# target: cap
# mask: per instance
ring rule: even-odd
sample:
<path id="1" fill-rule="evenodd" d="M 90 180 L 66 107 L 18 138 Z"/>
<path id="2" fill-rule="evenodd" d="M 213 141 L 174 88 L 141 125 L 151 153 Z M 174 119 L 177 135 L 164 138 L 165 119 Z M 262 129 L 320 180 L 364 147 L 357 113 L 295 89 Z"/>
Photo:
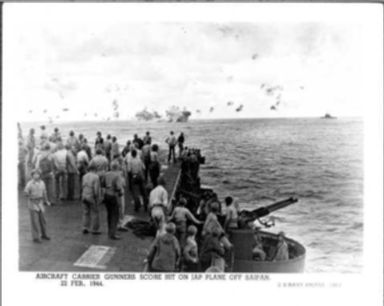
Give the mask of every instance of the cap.
<path id="1" fill-rule="evenodd" d="M 176 231 L 176 225 L 174 223 L 170 222 L 171 223 L 167 223 L 165 229 L 167 233 L 174 234 Z"/>
<path id="2" fill-rule="evenodd" d="M 191 226 L 188 226 L 187 230 L 187 234 L 190 236 L 195 235 L 197 232 L 197 227 L 193 225 L 189 225 Z"/>

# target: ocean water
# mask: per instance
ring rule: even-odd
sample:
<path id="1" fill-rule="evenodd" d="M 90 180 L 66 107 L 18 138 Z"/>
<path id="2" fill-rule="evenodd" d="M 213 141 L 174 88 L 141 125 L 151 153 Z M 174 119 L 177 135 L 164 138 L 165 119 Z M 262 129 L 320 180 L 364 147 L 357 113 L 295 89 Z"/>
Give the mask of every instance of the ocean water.
<path id="1" fill-rule="evenodd" d="M 358 273 L 362 270 L 363 237 L 363 119 L 340 118 L 335 120 L 313 119 L 253 119 L 192 121 L 185 123 L 145 122 L 90 122 L 57 124 L 64 135 L 68 135 L 69 130 L 84 134 L 92 144 L 98 131 L 116 136 L 121 146 L 137 132 L 141 137 L 148 130 L 152 133 L 154 142 L 159 143 L 161 147 L 166 148 L 164 141 L 171 129 L 177 134 L 182 131 L 186 134 L 186 146 L 200 148 L 206 157 L 206 164 L 201 167 L 202 183 L 213 187 L 222 199 L 228 195 L 235 197 L 242 206 L 250 209 L 292 196 L 298 197 L 299 202 L 273 214 L 277 224 L 270 230 L 276 232 L 283 230 L 287 236 L 300 242 L 307 248 L 306 272 L 327 272 Z M 24 134 L 33 125 L 22 124 Z M 48 125 L 49 134 L 53 129 L 53 125 Z M 33 126 L 38 130 L 38 125 Z"/>

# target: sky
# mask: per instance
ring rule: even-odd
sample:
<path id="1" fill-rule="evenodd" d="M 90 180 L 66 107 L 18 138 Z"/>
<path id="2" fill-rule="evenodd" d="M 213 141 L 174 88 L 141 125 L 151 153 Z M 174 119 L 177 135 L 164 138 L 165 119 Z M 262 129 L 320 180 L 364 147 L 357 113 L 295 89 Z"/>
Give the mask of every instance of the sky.
<path id="1" fill-rule="evenodd" d="M 336 116 L 359 116 L 363 108 L 361 84 L 364 76 L 361 71 L 363 53 L 362 44 L 363 29 L 359 20 L 346 19 L 338 22 L 321 17 L 314 20 L 294 18 L 277 22 L 273 18 L 251 19 L 232 18 L 227 14 L 223 19 L 213 15 L 201 20 L 159 19 L 146 17 L 134 18 L 131 5 L 116 7 L 73 5 L 55 4 L 57 5 L 5 6 L 4 33 L 4 89 L 6 101 L 17 106 L 20 121 L 41 121 L 50 118 L 54 121 L 116 119 L 118 111 L 120 120 L 132 119 L 138 111 L 145 109 L 150 111 L 155 110 L 162 115 L 173 105 L 192 111 L 191 119 L 321 116 L 328 112 Z"/>

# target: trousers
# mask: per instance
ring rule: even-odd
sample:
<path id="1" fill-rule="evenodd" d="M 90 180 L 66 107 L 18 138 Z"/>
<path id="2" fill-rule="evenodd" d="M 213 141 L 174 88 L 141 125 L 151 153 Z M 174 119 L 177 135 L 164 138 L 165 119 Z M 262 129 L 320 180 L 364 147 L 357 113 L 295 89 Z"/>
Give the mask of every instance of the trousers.
<path id="1" fill-rule="evenodd" d="M 48 175 L 42 175 L 42 177 L 41 178 L 44 183 L 46 187 L 47 197 L 49 202 L 54 203 L 54 201 L 53 178 L 51 174 L 46 174 Z"/>
<path id="2" fill-rule="evenodd" d="M 42 211 L 38 211 L 30 209 L 30 218 L 31 224 L 32 238 L 35 239 L 39 239 L 42 237 L 47 236 L 46 222 L 44 214 Z"/>
<path id="3" fill-rule="evenodd" d="M 149 166 L 149 176 L 150 176 L 153 187 L 154 189 L 157 185 L 157 180 L 160 174 L 160 165 L 157 161 L 155 162 L 151 162 Z"/>
<path id="4" fill-rule="evenodd" d="M 68 173 L 67 176 L 67 182 L 68 190 L 67 199 L 70 200 L 74 200 L 75 192 L 75 178 L 76 174 L 74 173 Z"/>
<path id="5" fill-rule="evenodd" d="M 122 227 L 126 224 L 122 223 L 124 222 L 125 212 L 125 195 L 124 195 L 118 199 L 119 209 L 119 214 L 118 227 Z"/>
<path id="6" fill-rule="evenodd" d="M 55 184 L 56 198 L 59 199 L 65 199 L 66 197 L 66 189 L 67 185 L 66 182 L 67 176 L 65 171 L 59 171 L 55 173 Z"/>
<path id="7" fill-rule="evenodd" d="M 141 205 L 140 198 L 140 194 L 143 199 L 144 210 L 145 209 L 146 210 L 148 205 L 148 201 L 145 189 L 144 180 L 144 178 L 140 175 L 134 176 L 133 174 L 132 181 L 132 191 L 131 189 L 133 200 L 134 198 L 134 208 L 136 212 L 140 207 Z"/>
<path id="8" fill-rule="evenodd" d="M 20 188 L 24 188 L 26 184 L 26 166 L 25 161 L 19 161 L 18 165 L 19 183 Z"/>
<path id="9" fill-rule="evenodd" d="M 172 157 L 173 159 L 174 164 L 176 159 L 175 154 L 175 147 L 174 145 L 170 145 L 169 147 L 168 162 L 172 161 L 171 160 Z"/>
<path id="10" fill-rule="evenodd" d="M 94 232 L 98 232 L 100 227 L 99 209 L 98 204 L 94 201 L 89 200 L 87 199 L 83 199 L 83 229 L 89 230 L 92 228 L 93 233 Z"/>
<path id="11" fill-rule="evenodd" d="M 117 196 L 113 196 L 106 194 L 104 196 L 104 203 L 106 207 L 107 213 L 108 233 L 109 236 L 112 237 L 116 235 L 117 227 L 119 216 L 119 208 Z"/>

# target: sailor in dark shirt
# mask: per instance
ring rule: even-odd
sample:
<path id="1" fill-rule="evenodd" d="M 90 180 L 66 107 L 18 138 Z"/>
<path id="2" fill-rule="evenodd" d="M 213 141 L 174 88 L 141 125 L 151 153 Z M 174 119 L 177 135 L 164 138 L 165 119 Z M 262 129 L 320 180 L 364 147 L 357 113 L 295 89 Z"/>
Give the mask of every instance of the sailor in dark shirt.
<path id="1" fill-rule="evenodd" d="M 84 138 L 83 145 L 82 145 L 87 155 L 89 160 L 93 159 L 92 158 L 92 153 L 91 148 L 88 144 L 88 142 L 86 138 Z"/>
<path id="2" fill-rule="evenodd" d="M 127 141 L 126 145 L 123 149 L 121 153 L 122 157 L 125 158 L 127 154 L 131 151 L 131 141 Z"/>
<path id="3" fill-rule="evenodd" d="M 107 135 L 106 141 L 104 143 L 104 149 L 105 155 L 110 163 L 111 159 L 112 160 L 111 152 L 112 148 L 112 139 L 111 135 Z"/>
<path id="4" fill-rule="evenodd" d="M 176 137 L 175 136 L 173 130 L 172 132 L 171 130 L 170 135 L 166 140 L 166 144 L 167 143 L 169 147 L 168 162 L 169 164 L 171 161 L 171 159 L 173 159 L 173 163 L 177 162 L 176 161 L 175 154 L 175 148 L 177 141 Z"/>
<path id="5" fill-rule="evenodd" d="M 132 143 L 135 144 L 135 143 L 137 144 L 137 148 L 140 150 L 141 150 L 144 144 L 143 140 L 140 138 L 139 138 L 137 134 L 134 134 L 134 137 Z"/>
<path id="6" fill-rule="evenodd" d="M 102 179 L 102 187 L 105 188 L 104 199 L 104 203 L 106 206 L 107 212 L 108 230 L 108 234 L 111 239 L 116 240 L 121 239 L 116 233 L 119 216 L 119 207 L 118 200 L 123 194 L 123 183 L 119 165 L 116 161 L 111 163 L 111 171 L 106 172 Z"/>
<path id="7" fill-rule="evenodd" d="M 146 144 L 151 144 L 152 140 L 151 135 L 150 137 L 150 133 L 151 132 L 147 131 L 145 136 L 143 138 L 143 142 L 144 144 L 148 143 Z"/>
<path id="8" fill-rule="evenodd" d="M 184 144 L 185 140 L 184 134 L 185 133 L 181 132 L 177 140 L 178 145 L 179 149 L 179 157 L 181 158 L 184 148 Z"/>
<path id="9" fill-rule="evenodd" d="M 101 132 L 97 132 L 97 137 L 95 141 L 95 151 L 97 151 L 99 149 L 104 150 L 103 143 L 104 145 L 104 138 L 103 140 Z"/>

